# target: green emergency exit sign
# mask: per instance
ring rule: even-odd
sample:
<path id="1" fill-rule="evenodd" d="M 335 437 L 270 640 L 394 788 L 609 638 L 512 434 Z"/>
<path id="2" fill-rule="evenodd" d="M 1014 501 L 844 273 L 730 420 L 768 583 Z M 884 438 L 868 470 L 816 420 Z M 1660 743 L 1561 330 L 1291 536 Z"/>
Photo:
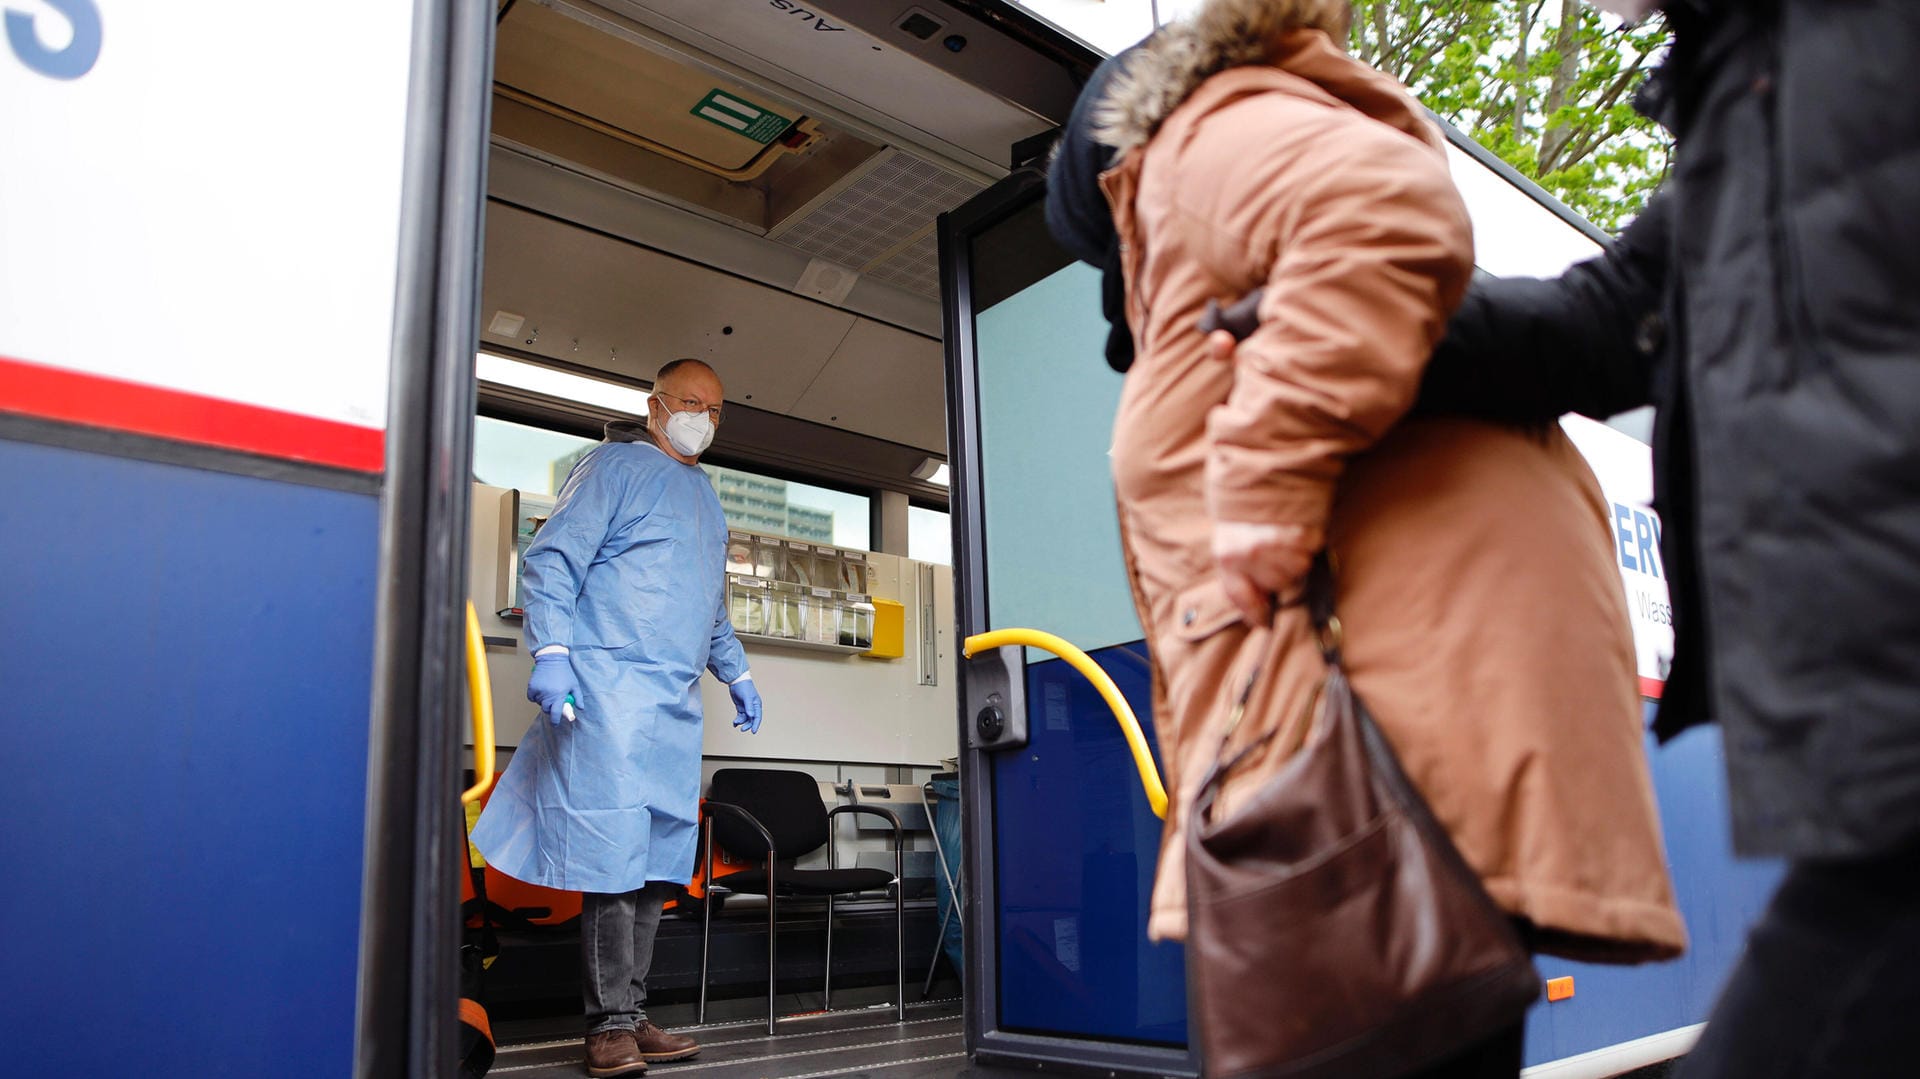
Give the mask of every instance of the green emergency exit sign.
<path id="1" fill-rule="evenodd" d="M 792 125 L 794 121 L 717 89 L 713 89 L 691 110 L 692 114 L 763 145 L 771 143 L 785 133 Z"/>

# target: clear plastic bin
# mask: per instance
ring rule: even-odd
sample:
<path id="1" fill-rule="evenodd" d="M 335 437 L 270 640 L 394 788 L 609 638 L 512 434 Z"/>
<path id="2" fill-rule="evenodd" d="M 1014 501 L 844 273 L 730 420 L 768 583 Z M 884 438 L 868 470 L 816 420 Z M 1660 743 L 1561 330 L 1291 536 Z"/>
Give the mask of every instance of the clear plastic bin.
<path id="1" fill-rule="evenodd" d="M 782 564 L 778 581 L 808 590 L 816 585 L 817 570 L 813 545 L 787 540 L 782 553 Z"/>
<path id="2" fill-rule="evenodd" d="M 868 563 L 864 554 L 853 552 L 839 552 L 839 558 L 837 590 L 850 595 L 864 595 L 869 589 Z"/>
<path id="3" fill-rule="evenodd" d="M 726 572 L 731 575 L 751 577 L 755 575 L 755 539 L 749 534 L 741 532 L 729 532 L 726 566 Z"/>
<path id="4" fill-rule="evenodd" d="M 731 576 L 729 580 L 730 598 L 730 616 L 735 632 L 756 635 L 765 635 L 769 632 L 770 612 L 769 592 L 764 583 L 753 577 Z"/>
<path id="5" fill-rule="evenodd" d="M 753 575 L 761 579 L 770 581 L 777 579 L 783 546 L 780 541 L 757 535 L 753 537 Z"/>
<path id="6" fill-rule="evenodd" d="M 770 593 L 771 615 L 769 622 L 768 635 L 785 639 L 806 640 L 806 623 L 811 614 L 811 597 L 800 589 L 784 582 L 776 582 Z"/>
<path id="7" fill-rule="evenodd" d="M 838 638 L 836 643 L 846 646 L 867 649 L 872 647 L 872 635 L 874 616 L 874 608 L 865 595 L 849 595 L 844 598 L 840 612 Z"/>
<path id="8" fill-rule="evenodd" d="M 839 637 L 839 615 L 841 608 L 831 589 L 815 588 L 805 598 L 807 613 L 804 639 L 812 643 L 827 644 L 837 644 Z"/>

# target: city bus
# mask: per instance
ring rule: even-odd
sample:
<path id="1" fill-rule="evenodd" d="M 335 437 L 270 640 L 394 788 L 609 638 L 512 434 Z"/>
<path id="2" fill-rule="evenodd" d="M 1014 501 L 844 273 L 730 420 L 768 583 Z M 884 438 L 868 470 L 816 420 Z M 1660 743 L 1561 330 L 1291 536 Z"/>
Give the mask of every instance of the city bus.
<path id="1" fill-rule="evenodd" d="M 612 421 L 640 418 L 655 370 L 679 356 L 710 362 L 727 384 L 726 417 L 706 463 L 734 530 L 728 592 L 769 716 L 753 739 L 732 732 L 724 688 L 706 682 L 705 767 L 803 770 L 828 805 L 888 805 L 905 834 L 842 822 L 837 856 L 896 869 L 891 891 L 830 907 L 784 902 L 775 960 L 759 906 L 727 895 L 705 950 L 698 919 L 669 919 L 655 971 L 663 1002 L 708 1049 L 689 1068 L 758 1075 L 955 1074 L 970 1066 L 1196 1076 L 1180 948 L 1146 942 L 1145 899 L 1161 833 L 1119 724 L 1073 665 L 1036 650 L 967 648 L 987 629 L 1043 629 L 1091 654 L 1151 731 L 1143 644 L 1122 573 L 1105 452 L 1121 378 L 1103 366 L 1096 276 L 1055 247 L 1040 219 L 1045 151 L 1092 67 L 1179 10 L 1147 0 L 430 0 L 325 11 L 214 0 L 193 8 L 99 0 L 22 0 L 8 8 L 0 71 L 10 158 L 0 177 L 0 487 L 14 631 L 0 657 L 6 704 L 4 914 L 16 933 L 0 983 L 8 1074 L 453 1075 L 475 868 L 461 795 L 480 793 L 534 720 L 518 618 L 518 557 L 574 462 Z M 1528 1018 L 1529 1075 L 1615 1075 L 1686 1052 L 1777 871 L 1731 859 L 1718 735 L 1699 730 L 1649 752 L 1692 950 L 1676 962 L 1621 970 L 1540 959 L 1557 992 Z M 496 1074 L 577 1074 L 566 926 L 508 900 L 478 917 L 503 943 L 488 972 L 495 1010 L 529 1017 L 501 1034 Z M 1671 647 L 1643 416 L 1564 422 L 1609 494 L 1649 707 Z M 1482 270 L 1548 275 L 1598 251 L 1604 236 L 1454 130 L 1451 167 L 1472 213 Z M 837 998 L 825 993 L 822 947 L 838 925 Z M 961 925 L 962 961 L 942 959 L 942 918 Z M 959 849 L 935 841 L 943 809 L 961 818 Z"/>

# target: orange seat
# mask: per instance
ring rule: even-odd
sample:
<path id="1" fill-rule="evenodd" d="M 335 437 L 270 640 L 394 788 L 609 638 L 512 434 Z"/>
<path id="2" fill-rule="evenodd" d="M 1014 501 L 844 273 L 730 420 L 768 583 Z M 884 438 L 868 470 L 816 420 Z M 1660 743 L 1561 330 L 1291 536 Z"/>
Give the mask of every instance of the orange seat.
<path id="1" fill-rule="evenodd" d="M 581 893 L 527 883 L 508 876 L 487 865 L 481 853 L 469 843 L 469 865 L 484 873 L 485 896 L 493 908 L 493 921 L 502 927 L 559 926 L 578 918 L 582 909 Z M 479 928 L 484 923 L 471 873 L 462 876 L 461 902 L 468 927 Z M 754 863 L 716 850 L 713 868 L 715 880 L 753 868 Z M 687 892 L 691 898 L 698 899 L 705 895 L 704 868 L 696 863 Z M 469 830 L 491 794 L 490 789 L 467 808 Z M 664 907 L 670 911 L 678 904 L 670 899 Z"/>

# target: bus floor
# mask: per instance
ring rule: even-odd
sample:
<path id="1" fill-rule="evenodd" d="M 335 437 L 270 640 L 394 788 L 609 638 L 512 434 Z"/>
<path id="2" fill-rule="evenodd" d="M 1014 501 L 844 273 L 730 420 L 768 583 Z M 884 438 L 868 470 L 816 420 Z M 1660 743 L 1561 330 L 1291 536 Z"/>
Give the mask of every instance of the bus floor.
<path id="1" fill-rule="evenodd" d="M 765 1031 L 765 999 L 711 1002 L 707 1024 L 696 1026 L 691 1004 L 650 1008 L 650 1018 L 661 1027 L 699 1040 L 702 1052 L 688 1061 L 654 1064 L 647 1073 L 658 1079 L 819 1079 L 873 1076 L 883 1079 L 983 1079 L 1032 1074 L 974 1067 L 964 1051 L 961 1002 L 958 998 L 909 1003 L 905 1023 L 896 1021 L 891 1002 L 859 1003 L 866 994 L 857 989 L 836 995 L 836 1009 L 795 1014 L 785 1009 L 799 998 L 783 997 L 779 1034 L 769 1037 Z M 500 1051 L 489 1076 L 509 1075 L 519 1079 L 571 1079 L 584 1075 L 582 1037 L 550 1022 L 534 1027 L 507 1023 L 497 1030 Z M 577 1019 L 566 1025 L 577 1030 Z"/>
<path id="2" fill-rule="evenodd" d="M 906 1022 L 896 1022 L 889 1002 L 800 1013 L 784 1011 L 778 1035 L 770 1037 L 764 1033 L 764 1012 L 749 1018 L 717 1018 L 741 1012 L 754 1001 L 721 1001 L 710 1006 L 710 1022 L 695 1025 L 692 1004 L 650 1009 L 653 1019 L 664 1028 L 699 1039 L 703 1051 L 687 1061 L 655 1064 L 647 1072 L 657 1079 L 882 1079 L 1031 1079 L 1033 1072 L 972 1065 L 964 1050 L 961 1000 L 952 998 L 908 1004 Z M 575 1019 L 564 1022 L 508 1022 L 495 1029 L 500 1038 L 498 1056 L 489 1076 L 512 1075 L 519 1079 L 571 1079 L 585 1075 L 581 1035 L 558 1036 L 564 1027 L 578 1028 Z M 1671 1079 L 1680 1062 L 1677 1058 L 1622 1073 L 1613 1079 Z M 786 997 L 782 1005 L 798 1005 L 802 998 Z M 858 989 L 845 996 L 860 997 Z"/>

